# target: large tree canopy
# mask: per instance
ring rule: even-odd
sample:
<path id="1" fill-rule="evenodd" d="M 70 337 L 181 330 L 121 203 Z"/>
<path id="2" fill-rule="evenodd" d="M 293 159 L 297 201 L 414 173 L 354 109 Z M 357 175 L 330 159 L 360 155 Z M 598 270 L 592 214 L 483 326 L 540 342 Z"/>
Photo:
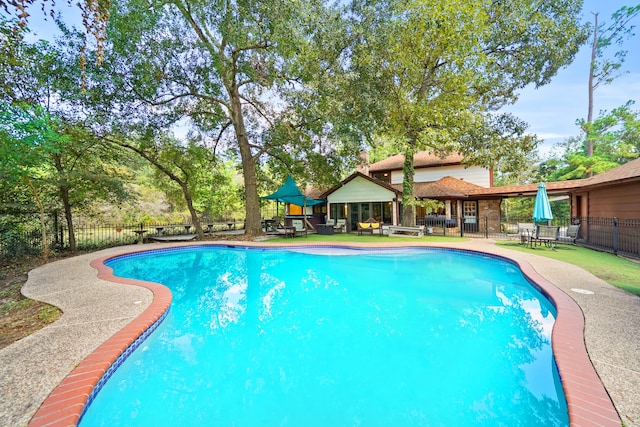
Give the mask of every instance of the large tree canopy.
<path id="1" fill-rule="evenodd" d="M 540 2 L 531 0 L 497 1 L 474 0 L 462 2 L 449 0 L 435 3 L 423 0 L 373 0 L 369 1 L 354 1 L 352 8 L 356 38 L 352 66 L 354 80 L 350 85 L 352 97 L 360 104 L 359 110 L 370 113 L 366 124 L 375 123 L 373 129 L 395 142 L 397 151 L 405 154 L 405 167 L 403 195 L 404 212 L 403 223 L 408 226 L 414 223 L 412 158 L 416 151 L 429 150 L 442 155 L 455 151 L 464 154 L 468 162 L 494 167 L 501 161 L 510 167 L 517 168 L 525 163 L 525 158 L 536 145 L 535 139 L 524 135 L 526 125 L 514 117 L 494 113 L 497 109 L 516 100 L 518 90 L 529 84 L 539 86 L 548 83 L 560 67 L 569 64 L 586 35 L 579 21 L 581 0 Z M 503 156 L 508 156 L 510 162 L 504 162 Z"/>
<path id="2" fill-rule="evenodd" d="M 103 67 L 89 84 L 88 91 L 101 101 L 93 106 L 101 109 L 110 125 L 95 128 L 107 133 L 117 127 L 165 129 L 176 122 L 196 128 L 210 149 L 219 150 L 226 149 L 240 159 L 246 197 L 246 231 L 249 235 L 261 233 L 257 175 L 262 156 L 270 153 L 291 169 L 305 156 L 327 166 L 334 166 L 340 144 L 327 142 L 333 131 L 325 126 L 325 120 L 310 116 L 319 110 L 299 108 L 314 97 L 294 96 L 305 91 L 320 92 L 309 88 L 312 80 L 317 84 L 340 59 L 328 45 L 341 26 L 329 24 L 342 21 L 340 14 L 319 0 L 254 2 L 180 0 L 158 1 L 123 0 L 114 3 L 110 20 L 107 50 Z"/>

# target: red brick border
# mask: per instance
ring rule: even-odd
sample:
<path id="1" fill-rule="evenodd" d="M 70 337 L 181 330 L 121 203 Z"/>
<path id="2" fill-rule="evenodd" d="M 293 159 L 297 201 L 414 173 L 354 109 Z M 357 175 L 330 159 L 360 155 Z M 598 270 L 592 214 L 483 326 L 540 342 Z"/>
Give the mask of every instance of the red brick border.
<path id="1" fill-rule="evenodd" d="M 99 278 L 113 282 L 141 286 L 151 290 L 153 294 L 153 301 L 145 311 L 101 345 L 78 365 L 53 391 L 45 400 L 29 423 L 29 426 L 76 426 L 91 392 L 109 368 L 127 348 L 162 316 L 170 307 L 172 295 L 168 288 L 156 283 L 139 281 L 117 277 L 113 275 L 113 270 L 103 263 L 114 255 L 93 260 L 90 265 L 97 269 Z"/>
<path id="2" fill-rule="evenodd" d="M 621 426 L 621 420 L 610 398 L 590 361 L 584 341 L 584 318 L 581 309 L 573 299 L 536 272 L 529 263 L 512 260 L 532 282 L 536 283 L 557 308 L 557 314 L 552 335 L 552 347 L 568 406 L 570 426 L 585 427 Z M 169 309 L 172 297 L 170 290 L 159 284 L 120 278 L 113 275 L 112 269 L 104 264 L 107 259 L 128 254 L 149 250 L 141 248 L 130 252 L 100 258 L 91 262 L 91 266 L 97 269 L 99 278 L 113 282 L 142 286 L 152 290 L 154 297 L 152 303 L 144 312 L 100 346 L 72 371 L 45 400 L 29 423 L 29 427 L 64 427 L 77 425 L 90 393 L 108 369 L 127 348 Z M 239 243 L 226 242 L 192 245 L 187 246 L 216 246 L 279 247 L 275 245 L 258 245 L 247 242 Z M 315 247 L 336 247 L 382 248 L 394 246 L 354 245 L 342 244 L 314 244 Z M 466 252 L 479 252 L 442 247 L 442 249 Z M 490 255 L 510 259 L 501 255 Z"/>

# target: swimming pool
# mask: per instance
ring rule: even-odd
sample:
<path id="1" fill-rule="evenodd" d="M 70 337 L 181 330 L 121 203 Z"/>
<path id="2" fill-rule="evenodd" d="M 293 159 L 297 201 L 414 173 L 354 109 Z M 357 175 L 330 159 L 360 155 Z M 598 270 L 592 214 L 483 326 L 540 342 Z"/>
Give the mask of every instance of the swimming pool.
<path id="1" fill-rule="evenodd" d="M 550 338 L 555 311 L 549 302 L 532 288 L 515 265 L 497 258 L 447 250 L 388 250 L 376 252 L 348 250 L 272 250 L 217 248 L 171 250 L 118 258 L 108 262 L 117 275 L 160 282 L 170 287 L 175 298 L 168 319 L 120 366 L 84 414 L 81 425 L 364 425 L 568 425 L 568 417 L 551 350 Z"/>

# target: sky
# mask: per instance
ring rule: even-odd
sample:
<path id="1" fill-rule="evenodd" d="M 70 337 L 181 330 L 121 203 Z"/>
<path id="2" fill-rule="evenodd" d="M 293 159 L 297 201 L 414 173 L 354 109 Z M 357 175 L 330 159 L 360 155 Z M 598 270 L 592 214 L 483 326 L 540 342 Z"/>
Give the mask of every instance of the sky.
<path id="1" fill-rule="evenodd" d="M 529 132 L 535 134 L 544 141 L 539 147 L 540 155 L 544 157 L 550 153 L 554 145 L 570 137 L 579 135 L 579 129 L 575 120 L 587 118 L 588 106 L 588 79 L 590 56 L 590 44 L 585 44 L 579 51 L 572 64 L 559 71 L 549 84 L 536 90 L 531 86 L 524 89 L 516 103 L 503 109 L 526 121 L 529 125 Z M 623 47 L 628 53 L 622 69 L 629 72 L 617 78 L 609 85 L 599 87 L 594 94 L 594 117 L 598 117 L 599 112 L 604 110 L 609 111 L 624 104 L 631 99 L 637 103 L 632 107 L 636 111 L 640 110 L 640 18 L 635 17 L 636 34 L 633 38 L 626 41 Z M 638 4 L 638 0 L 584 0 L 583 20 L 593 23 L 593 12 L 599 12 L 599 22 L 611 23 L 611 15 L 621 7 Z"/>
<path id="2" fill-rule="evenodd" d="M 575 120 L 587 118 L 588 96 L 588 78 L 590 55 L 590 45 L 584 44 L 571 64 L 561 69 L 548 85 L 539 88 L 527 87 L 520 93 L 518 101 L 513 105 L 505 107 L 503 111 L 512 113 L 529 124 L 529 132 L 537 135 L 539 139 L 543 140 L 539 147 L 540 156 L 544 158 L 552 152 L 554 145 L 580 133 Z M 640 112 L 640 18 L 635 18 L 636 34 L 633 38 L 626 41 L 623 47 L 628 53 L 623 68 L 626 73 L 615 79 L 612 84 L 603 86 L 597 89 L 594 96 L 594 116 L 598 117 L 599 111 L 609 111 L 624 104 L 631 99 L 637 102 L 632 109 Z M 593 23 L 593 13 L 598 12 L 600 22 L 611 23 L 611 15 L 623 6 L 631 6 L 637 4 L 640 0 L 584 0 L 583 21 Z M 42 20 L 43 15 L 39 8 L 31 8 L 30 26 L 35 36 L 42 38 L 50 38 L 54 27 L 50 19 L 48 23 Z M 61 12 L 67 22 L 80 23 L 78 8 L 67 6 L 65 2 L 57 2 L 57 9 Z M 613 51 L 620 49 L 614 46 Z"/>

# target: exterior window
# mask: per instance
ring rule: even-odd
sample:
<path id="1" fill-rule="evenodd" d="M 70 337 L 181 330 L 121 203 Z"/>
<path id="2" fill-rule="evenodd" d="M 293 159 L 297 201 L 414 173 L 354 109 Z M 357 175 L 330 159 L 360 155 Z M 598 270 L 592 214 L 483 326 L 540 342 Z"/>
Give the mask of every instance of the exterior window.
<path id="1" fill-rule="evenodd" d="M 386 183 L 390 183 L 391 181 L 391 173 L 389 172 L 385 172 L 383 173 L 374 173 L 373 172 L 372 177 L 380 181 L 382 181 Z"/>
<path id="2" fill-rule="evenodd" d="M 331 217 L 333 219 L 343 219 L 347 218 L 346 213 L 346 204 L 342 203 L 332 203 L 331 205 L 330 203 Z"/>
<path id="3" fill-rule="evenodd" d="M 391 202 L 372 202 L 372 217 L 379 221 L 388 224 L 392 223 L 392 207 Z"/>

